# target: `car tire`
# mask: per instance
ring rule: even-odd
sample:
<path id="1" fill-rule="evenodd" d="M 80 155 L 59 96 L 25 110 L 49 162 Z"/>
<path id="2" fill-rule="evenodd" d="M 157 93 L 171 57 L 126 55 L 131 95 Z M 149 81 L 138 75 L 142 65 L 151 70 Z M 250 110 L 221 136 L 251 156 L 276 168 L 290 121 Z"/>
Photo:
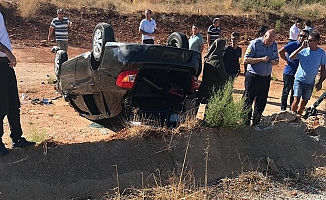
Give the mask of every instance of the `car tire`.
<path id="1" fill-rule="evenodd" d="M 62 63 L 68 60 L 68 56 L 66 52 L 63 50 L 58 50 L 56 53 L 56 55 L 54 63 L 54 71 L 56 76 L 59 77 L 61 69 L 61 67 Z"/>
<path id="2" fill-rule="evenodd" d="M 168 37 L 167 42 L 167 46 L 171 46 L 181 48 L 189 49 L 189 45 L 187 36 L 185 34 L 178 32 L 174 32 Z"/>
<path id="3" fill-rule="evenodd" d="M 92 55 L 95 61 L 100 62 L 102 59 L 104 52 L 106 42 L 115 42 L 114 33 L 112 28 L 110 24 L 104 23 L 100 23 L 98 24 L 97 24 L 93 32 L 92 41 Z"/>

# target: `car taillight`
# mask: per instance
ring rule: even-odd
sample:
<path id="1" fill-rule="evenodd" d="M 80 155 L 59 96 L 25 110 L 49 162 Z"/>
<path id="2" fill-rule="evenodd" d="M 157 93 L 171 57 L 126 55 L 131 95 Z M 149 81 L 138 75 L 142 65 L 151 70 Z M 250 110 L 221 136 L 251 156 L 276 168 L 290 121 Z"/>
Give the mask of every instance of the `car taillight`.
<path id="1" fill-rule="evenodd" d="M 193 75 L 192 77 L 192 81 L 191 92 L 193 92 L 199 89 L 198 78 L 197 77 Z"/>
<path id="2" fill-rule="evenodd" d="M 130 89 L 133 87 L 136 77 L 138 73 L 138 70 L 127 70 L 129 71 L 124 71 L 119 74 L 116 81 L 116 85 L 123 88 Z"/>

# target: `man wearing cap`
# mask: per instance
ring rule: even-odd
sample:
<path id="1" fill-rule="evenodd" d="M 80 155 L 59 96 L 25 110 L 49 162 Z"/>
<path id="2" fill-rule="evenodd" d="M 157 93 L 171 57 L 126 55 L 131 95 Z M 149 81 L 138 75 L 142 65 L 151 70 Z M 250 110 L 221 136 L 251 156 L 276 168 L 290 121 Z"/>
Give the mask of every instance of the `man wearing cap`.
<path id="1" fill-rule="evenodd" d="M 63 9 L 58 9 L 57 12 L 57 17 L 52 20 L 49 28 L 48 41 L 52 41 L 50 39 L 54 32 L 56 42 L 60 48 L 61 49 L 67 52 L 68 46 L 68 30 L 71 25 L 72 24 L 68 18 L 64 17 L 64 13 Z"/>
<path id="2" fill-rule="evenodd" d="M 276 36 L 276 31 L 273 29 L 271 29 L 266 32 L 264 36 L 251 41 L 245 53 L 244 60 L 244 64 L 247 64 L 247 71 L 245 75 L 245 98 L 244 109 L 249 110 L 248 117 L 245 124 L 250 125 L 250 121 L 252 117 L 252 125 L 257 125 L 260 121 L 261 117 L 266 105 L 271 78 L 272 66 L 278 64 L 279 60 L 277 48 L 277 43 L 275 42 Z M 252 113 L 252 105 L 255 101 L 254 110 Z"/>
<path id="3" fill-rule="evenodd" d="M 209 26 L 208 30 L 207 31 L 207 36 L 208 50 L 212 44 L 221 34 L 220 22 L 220 18 L 214 18 L 213 20 L 213 24 Z"/>
<path id="4" fill-rule="evenodd" d="M 1 93 L 0 100 L 0 156 L 3 156 L 9 153 L 8 149 L 5 146 L 2 141 L 2 136 L 4 132 L 3 124 L 3 120 L 6 115 L 10 126 L 10 136 L 12 140 L 12 147 L 14 148 L 18 147 L 23 148 L 35 145 L 35 142 L 30 142 L 22 137 L 22 131 L 20 121 L 20 100 L 19 102 L 17 83 L 15 72 L 13 68 L 17 63 L 16 57 L 12 53 L 12 49 L 11 44 L 5 25 L 2 13 L 0 13 L 0 95 Z"/>

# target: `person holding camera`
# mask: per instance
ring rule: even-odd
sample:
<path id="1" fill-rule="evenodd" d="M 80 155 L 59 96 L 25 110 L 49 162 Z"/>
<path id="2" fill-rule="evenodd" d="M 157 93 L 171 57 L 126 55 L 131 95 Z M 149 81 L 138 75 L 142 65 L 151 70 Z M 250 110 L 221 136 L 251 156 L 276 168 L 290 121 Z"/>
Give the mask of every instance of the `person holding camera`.
<path id="1" fill-rule="evenodd" d="M 315 79 L 320 68 L 321 69 L 320 76 L 319 80 L 315 86 L 317 92 L 322 88 L 322 83 L 326 77 L 325 75 L 325 71 L 326 57 L 325 52 L 322 48 L 318 47 L 318 44 L 320 39 L 320 35 L 318 32 L 314 32 L 309 35 L 308 40 L 305 40 L 300 47 L 293 52 L 290 56 L 290 60 L 299 59 L 299 65 L 294 77 L 293 92 L 294 100 L 291 106 L 291 110 L 295 112 L 299 115 L 302 115 L 304 109 L 310 98 L 311 97 L 315 82 Z"/>
<path id="2" fill-rule="evenodd" d="M 293 90 L 294 76 L 297 70 L 299 64 L 299 60 L 298 59 L 290 60 L 289 57 L 291 54 L 293 52 L 301 46 L 303 42 L 307 39 L 309 35 L 309 31 L 307 30 L 301 30 L 297 41 L 291 42 L 287 44 L 279 50 L 279 54 L 280 56 L 286 63 L 283 74 L 283 87 L 281 101 L 281 109 L 282 111 L 286 110 L 287 106 L 287 102 L 289 94 L 291 91 L 290 101 L 290 105 L 292 104 L 293 100 Z"/>
<path id="3" fill-rule="evenodd" d="M 278 64 L 279 60 L 277 48 L 277 43 L 275 42 L 276 36 L 276 31 L 273 29 L 269 29 L 264 35 L 264 36 L 251 41 L 245 53 L 244 58 L 244 64 L 247 65 L 247 72 L 245 75 L 245 95 L 244 93 L 245 101 L 244 108 L 249 110 L 248 117 L 245 122 L 246 125 L 250 125 L 250 121 L 252 117 L 252 125 L 256 125 L 259 123 L 267 102 L 268 93 L 270 85 L 272 66 Z M 252 105 L 255 100 L 254 110 L 252 113 Z"/>

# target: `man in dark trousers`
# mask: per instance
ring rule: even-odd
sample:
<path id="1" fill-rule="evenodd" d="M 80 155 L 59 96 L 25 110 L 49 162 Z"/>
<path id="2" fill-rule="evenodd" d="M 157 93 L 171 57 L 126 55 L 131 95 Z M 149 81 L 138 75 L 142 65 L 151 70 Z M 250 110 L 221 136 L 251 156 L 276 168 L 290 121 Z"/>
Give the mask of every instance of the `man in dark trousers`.
<path id="1" fill-rule="evenodd" d="M 20 100 L 19 102 L 17 83 L 15 72 L 13 68 L 17 63 L 15 56 L 11 52 L 12 49 L 11 44 L 5 25 L 2 13 L 0 13 L 0 95 L 0 134 L 0 156 L 3 156 L 9 153 L 9 152 L 3 143 L 1 138 L 4 132 L 3 125 L 3 118 L 7 115 L 11 133 L 10 136 L 13 142 L 11 147 L 18 147 L 23 148 L 35 145 L 35 142 L 30 142 L 22 137 L 22 131 L 20 121 Z"/>
<path id="2" fill-rule="evenodd" d="M 245 124 L 250 125 L 250 121 L 252 117 L 252 125 L 257 125 L 260 121 L 261 117 L 266 105 L 271 78 L 272 66 L 279 63 L 277 44 L 275 41 L 276 35 L 276 31 L 273 29 L 269 29 L 263 37 L 252 40 L 245 53 L 244 60 L 244 64 L 247 64 L 247 72 L 245 75 L 245 103 L 244 108 L 250 111 L 247 119 Z M 252 105 L 255 100 L 254 110 L 252 113 Z"/>

